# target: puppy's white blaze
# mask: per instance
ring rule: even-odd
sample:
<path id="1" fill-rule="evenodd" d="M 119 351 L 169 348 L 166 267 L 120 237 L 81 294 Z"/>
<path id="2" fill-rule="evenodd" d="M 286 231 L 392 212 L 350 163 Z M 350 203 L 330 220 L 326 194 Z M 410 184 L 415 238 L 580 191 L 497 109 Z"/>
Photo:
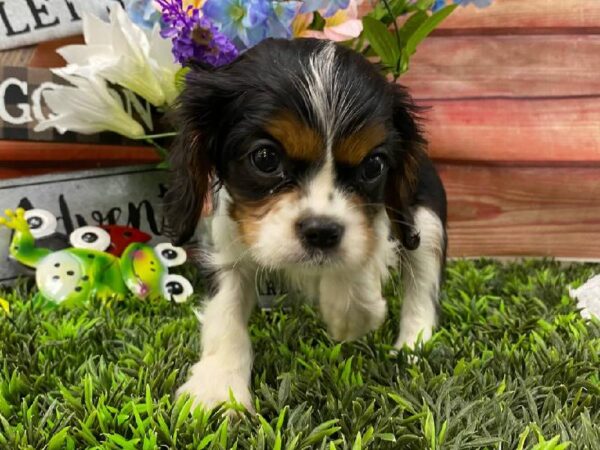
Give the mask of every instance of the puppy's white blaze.
<path id="1" fill-rule="evenodd" d="M 346 266 L 351 266 L 360 263 L 367 253 L 368 237 L 365 233 L 365 218 L 362 211 L 350 202 L 346 195 L 335 186 L 335 173 L 332 160 L 327 159 L 320 170 L 308 183 L 305 190 L 307 194 L 301 199 L 300 214 L 319 215 L 329 216 L 337 221 L 346 228 L 339 248 L 339 264 Z"/>
<path id="2" fill-rule="evenodd" d="M 325 134 L 326 146 L 327 153 L 331 154 L 332 150 L 334 130 L 334 119 L 332 114 L 335 110 L 334 79 L 335 69 L 335 56 L 336 48 L 334 42 L 326 41 L 320 51 L 315 53 L 309 60 L 309 72 L 307 75 L 308 81 L 305 94 L 308 101 L 309 106 L 313 108 L 316 118 L 320 124 Z"/>
<path id="3" fill-rule="evenodd" d="M 350 340 L 358 338 L 380 326 L 386 315 L 387 305 L 381 294 L 381 285 L 389 278 L 389 268 L 396 264 L 396 248 L 395 243 L 388 239 L 389 231 L 389 220 L 383 211 L 374 221 L 374 229 L 376 244 L 373 255 L 369 258 L 362 257 L 360 267 L 345 271 L 323 274 L 319 288 L 319 303 L 320 309 L 329 331 L 334 338 L 340 340 Z M 356 245 L 352 242 L 349 246 Z"/>
<path id="4" fill-rule="evenodd" d="M 415 228 L 420 232 L 421 244 L 416 250 L 407 252 L 407 265 L 402 268 L 402 275 L 405 291 L 401 315 L 400 333 L 395 345 L 398 349 L 405 345 L 413 347 L 421 332 L 423 342 L 429 339 L 436 324 L 437 306 L 442 265 L 443 261 L 444 229 L 439 217 L 427 208 L 419 207 L 415 212 Z"/>
<path id="5" fill-rule="evenodd" d="M 328 157 L 332 157 L 332 148 L 336 133 L 346 128 L 347 124 L 354 121 L 356 130 L 360 129 L 365 122 L 357 121 L 357 107 L 358 97 L 351 94 L 358 88 L 352 81 L 348 81 L 343 90 L 340 89 L 340 83 L 336 82 L 341 70 L 337 63 L 336 45 L 332 41 L 327 41 L 320 50 L 309 59 L 308 71 L 305 75 L 306 79 L 304 82 L 299 82 L 300 91 L 304 97 L 317 122 L 325 135 L 326 147 Z"/>
<path id="6" fill-rule="evenodd" d="M 327 158 L 320 170 L 316 174 L 308 183 L 306 198 L 304 202 L 307 208 L 316 214 L 325 214 L 330 210 L 332 201 L 335 200 L 334 196 L 336 196 L 334 182 L 334 170 L 331 158 Z"/>

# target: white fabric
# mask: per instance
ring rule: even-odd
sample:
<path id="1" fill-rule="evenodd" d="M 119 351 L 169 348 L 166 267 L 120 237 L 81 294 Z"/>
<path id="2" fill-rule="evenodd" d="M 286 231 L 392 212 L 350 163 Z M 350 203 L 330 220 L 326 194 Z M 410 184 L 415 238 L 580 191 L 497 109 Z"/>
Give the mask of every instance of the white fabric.
<path id="1" fill-rule="evenodd" d="M 82 29 L 82 15 L 85 10 L 103 18 L 107 18 L 107 6 L 117 0 L 5 0 L 0 3 L 0 50 L 19 47 L 53 39 L 81 33 Z"/>

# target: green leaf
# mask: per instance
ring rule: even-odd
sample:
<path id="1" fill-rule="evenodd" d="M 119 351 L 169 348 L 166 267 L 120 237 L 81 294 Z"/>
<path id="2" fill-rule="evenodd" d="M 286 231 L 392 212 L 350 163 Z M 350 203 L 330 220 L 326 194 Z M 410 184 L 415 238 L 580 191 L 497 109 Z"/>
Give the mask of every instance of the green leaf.
<path id="1" fill-rule="evenodd" d="M 334 419 L 325 422 L 314 428 L 310 434 L 305 438 L 302 445 L 307 446 L 317 443 L 321 441 L 326 437 L 331 435 L 335 433 L 342 428 L 334 425 L 338 423 L 340 419 Z"/>
<path id="2" fill-rule="evenodd" d="M 357 435 L 353 445 L 352 450 L 362 450 L 362 439 L 360 431 Z"/>
<path id="3" fill-rule="evenodd" d="M 279 433 L 282 429 L 286 414 L 290 406 L 286 406 L 280 411 L 279 416 L 276 425 L 276 431 Z"/>
<path id="4" fill-rule="evenodd" d="M 311 30 L 315 30 L 322 31 L 324 28 L 325 24 L 325 20 L 320 14 L 317 10 L 313 13 L 314 15 L 313 21 L 311 24 L 310 28 Z"/>
<path id="5" fill-rule="evenodd" d="M 153 406 L 153 402 L 150 385 L 146 384 L 145 389 L 145 399 L 146 411 L 149 417 L 153 417 L 154 413 Z"/>
<path id="6" fill-rule="evenodd" d="M 192 70 L 188 67 L 183 67 L 176 72 L 175 77 L 175 85 L 178 91 L 181 92 L 185 87 L 186 79 L 186 75 Z"/>
<path id="7" fill-rule="evenodd" d="M 521 434 L 520 433 L 518 445 L 516 450 L 523 450 L 527 439 L 531 431 L 530 426 L 527 426 Z"/>
<path id="8" fill-rule="evenodd" d="M 69 430 L 69 426 L 61 430 L 57 433 L 49 440 L 48 445 L 48 450 L 61 450 L 68 436 Z"/>
<path id="9" fill-rule="evenodd" d="M 419 1 L 415 2 L 415 7 L 423 11 L 430 10 L 434 3 L 434 0 L 417 0 Z"/>
<path id="10" fill-rule="evenodd" d="M 392 34 L 388 30 L 387 26 L 379 21 L 368 16 L 362 18 L 363 26 L 363 31 L 372 48 L 381 59 L 382 63 L 389 67 L 395 67 L 397 64 L 400 57 L 400 49 L 396 40 Z"/>
<path id="11" fill-rule="evenodd" d="M 396 442 L 396 438 L 394 434 L 392 433 L 378 433 L 380 434 L 375 434 L 375 438 L 377 438 L 383 441 L 390 442 Z"/>
<path id="12" fill-rule="evenodd" d="M 400 29 L 400 34 L 402 46 L 404 47 L 408 41 L 408 40 L 417 30 L 429 17 L 428 13 L 421 11 L 417 11 L 409 17 L 409 18 L 403 25 Z"/>
<path id="13" fill-rule="evenodd" d="M 128 440 L 122 436 L 117 434 L 108 434 L 106 435 L 110 442 L 117 444 L 121 449 L 126 450 L 137 450 L 137 445 L 141 439 L 136 439 Z"/>
<path id="14" fill-rule="evenodd" d="M 444 20 L 459 6 L 455 4 L 445 7 L 430 16 L 424 21 L 420 25 L 411 35 L 406 44 L 405 49 L 408 55 L 411 56 L 415 53 L 417 46 Z"/>
<path id="15" fill-rule="evenodd" d="M 221 447 L 226 448 L 227 446 L 228 430 L 228 420 L 224 420 L 217 430 L 216 434 L 218 437 L 218 441 L 221 446 Z"/>
<path id="16" fill-rule="evenodd" d="M 449 421 L 445 420 L 442 425 L 441 429 L 438 435 L 438 442 L 441 446 L 445 441 L 445 440 L 447 429 L 448 422 Z"/>
<path id="17" fill-rule="evenodd" d="M 434 420 L 433 415 L 431 411 L 427 410 L 424 427 L 424 434 L 426 438 L 429 442 L 431 449 L 437 449 L 436 442 L 436 435 L 435 424 Z"/>
<path id="18" fill-rule="evenodd" d="M 268 437 L 271 441 L 275 439 L 275 433 L 271 425 L 259 414 L 257 416 L 258 418 L 262 428 L 265 432 Z"/>
<path id="19" fill-rule="evenodd" d="M 176 422 L 175 427 L 176 430 L 180 428 L 184 422 L 188 419 L 190 411 L 193 405 L 193 398 L 189 397 L 184 403 L 179 411 Z"/>
<path id="20" fill-rule="evenodd" d="M 388 5 L 393 15 L 391 18 L 388 9 L 383 1 L 379 1 L 373 9 L 368 15 L 373 18 L 386 24 L 390 23 L 398 17 L 402 15 L 411 10 L 411 4 L 406 0 L 389 0 Z"/>
<path id="21" fill-rule="evenodd" d="M 273 447 L 273 450 L 281 450 L 282 446 L 282 442 L 281 433 L 278 431 L 276 435 Z"/>
<path id="22" fill-rule="evenodd" d="M 213 440 L 216 434 L 212 433 L 208 435 L 207 435 L 202 439 L 197 448 L 197 450 L 201 450 L 208 446 Z"/>

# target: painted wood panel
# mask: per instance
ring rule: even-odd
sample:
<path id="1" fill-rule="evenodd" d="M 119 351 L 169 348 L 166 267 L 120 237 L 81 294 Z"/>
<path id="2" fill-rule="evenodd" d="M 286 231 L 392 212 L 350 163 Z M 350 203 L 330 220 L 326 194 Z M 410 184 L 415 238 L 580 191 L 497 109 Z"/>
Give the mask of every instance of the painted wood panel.
<path id="1" fill-rule="evenodd" d="M 33 141 L 0 141 L 0 161 L 13 162 L 36 161 L 40 162 L 49 161 L 61 161 L 67 164 L 71 162 L 95 160 L 100 161 L 125 161 L 132 158 L 136 158 L 147 163 L 157 161 L 156 153 L 151 146 L 122 146 L 87 144 L 37 142 Z"/>
<path id="2" fill-rule="evenodd" d="M 551 256 L 566 258 L 600 260 L 600 166 L 590 167 L 535 168 L 531 167 L 517 168 L 485 166 L 466 166 L 454 164 L 437 164 L 449 196 L 449 254 L 454 257 L 489 256 Z"/>
<path id="3" fill-rule="evenodd" d="M 459 9 L 447 19 L 436 33 L 441 34 L 451 34 L 455 33 L 466 34 L 506 33 L 510 32 L 527 34 L 538 33 L 600 33 L 600 2 L 596 0 L 494 0 L 490 6 L 483 9 L 479 9 L 472 5 Z"/>
<path id="4" fill-rule="evenodd" d="M 158 163 L 159 159 L 153 149 L 147 146 L 131 147 L 100 145 L 52 143 L 25 141 L 0 141 L 0 179 L 31 175 L 69 171 L 80 169 L 138 164 Z"/>
<path id="5" fill-rule="evenodd" d="M 30 67 L 47 68 L 60 67 L 65 65 L 65 61 L 56 51 L 58 48 L 69 45 L 80 44 L 84 44 L 84 39 L 82 35 L 77 35 L 41 43 L 36 46 L 29 64 Z"/>
<path id="6" fill-rule="evenodd" d="M 410 70 L 400 79 L 400 83 L 410 88 L 412 95 L 418 98 L 427 98 L 526 97 L 577 96 L 600 95 L 600 35 L 562 36 L 486 36 L 432 37 L 422 42 L 410 64 Z"/>
<path id="7" fill-rule="evenodd" d="M 431 155 L 435 158 L 444 160 L 526 162 L 546 162 L 551 163 L 600 161 L 600 96 L 587 98 L 563 99 L 558 98 L 544 99 L 512 99 L 438 100 L 421 103 L 431 107 L 424 115 Z"/>
<path id="8" fill-rule="evenodd" d="M 121 162 L 108 162 L 98 163 L 94 161 L 80 162 L 74 166 L 65 166 L 60 163 L 53 164 L 49 162 L 23 165 L 16 164 L 4 165 L 0 166 L 0 180 L 4 179 L 8 179 L 56 173 L 65 173 L 83 170 L 110 167 L 118 167 L 135 164 L 133 161 Z"/>

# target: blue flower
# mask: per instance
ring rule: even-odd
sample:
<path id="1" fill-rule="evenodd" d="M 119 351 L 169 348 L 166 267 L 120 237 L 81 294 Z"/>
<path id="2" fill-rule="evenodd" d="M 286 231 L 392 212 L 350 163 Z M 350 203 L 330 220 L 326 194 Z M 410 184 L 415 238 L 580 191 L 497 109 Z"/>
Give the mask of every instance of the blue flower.
<path id="1" fill-rule="evenodd" d="M 473 4 L 479 8 L 484 8 L 490 6 L 493 0 L 453 0 L 453 3 L 463 6 L 467 6 L 469 4 Z M 432 7 L 432 11 L 437 11 L 445 6 L 446 6 L 446 0 L 435 0 Z"/>
<path id="2" fill-rule="evenodd" d="M 266 34 L 265 28 L 271 4 L 270 0 L 207 0 L 203 7 L 204 15 L 220 27 L 220 31 L 231 40 L 240 48 L 248 48 L 254 46 L 264 38 Z"/>
<path id="3" fill-rule="evenodd" d="M 492 0 L 454 0 L 454 3 L 459 4 L 463 6 L 467 6 L 469 4 L 473 4 L 479 8 L 484 8 L 490 6 L 492 2 Z"/>
<path id="4" fill-rule="evenodd" d="M 305 0 L 300 10 L 300 13 L 307 13 L 317 11 L 317 10 L 322 11 L 322 16 L 326 18 L 331 16 L 335 14 L 338 10 L 348 8 L 350 0 Z"/>
<path id="5" fill-rule="evenodd" d="M 435 12 L 439 10 L 445 6 L 446 2 L 446 0 L 435 0 L 435 1 L 432 7 L 432 11 Z"/>
<path id="6" fill-rule="evenodd" d="M 292 23 L 300 6 L 301 2 L 297 1 L 276 1 L 272 2 L 267 21 L 266 37 L 282 38 L 286 38 L 288 39 L 292 37 Z"/>
<path id="7" fill-rule="evenodd" d="M 125 9 L 132 22 L 143 28 L 152 29 L 155 24 L 160 21 L 161 14 L 155 7 L 152 0 L 125 0 Z"/>

